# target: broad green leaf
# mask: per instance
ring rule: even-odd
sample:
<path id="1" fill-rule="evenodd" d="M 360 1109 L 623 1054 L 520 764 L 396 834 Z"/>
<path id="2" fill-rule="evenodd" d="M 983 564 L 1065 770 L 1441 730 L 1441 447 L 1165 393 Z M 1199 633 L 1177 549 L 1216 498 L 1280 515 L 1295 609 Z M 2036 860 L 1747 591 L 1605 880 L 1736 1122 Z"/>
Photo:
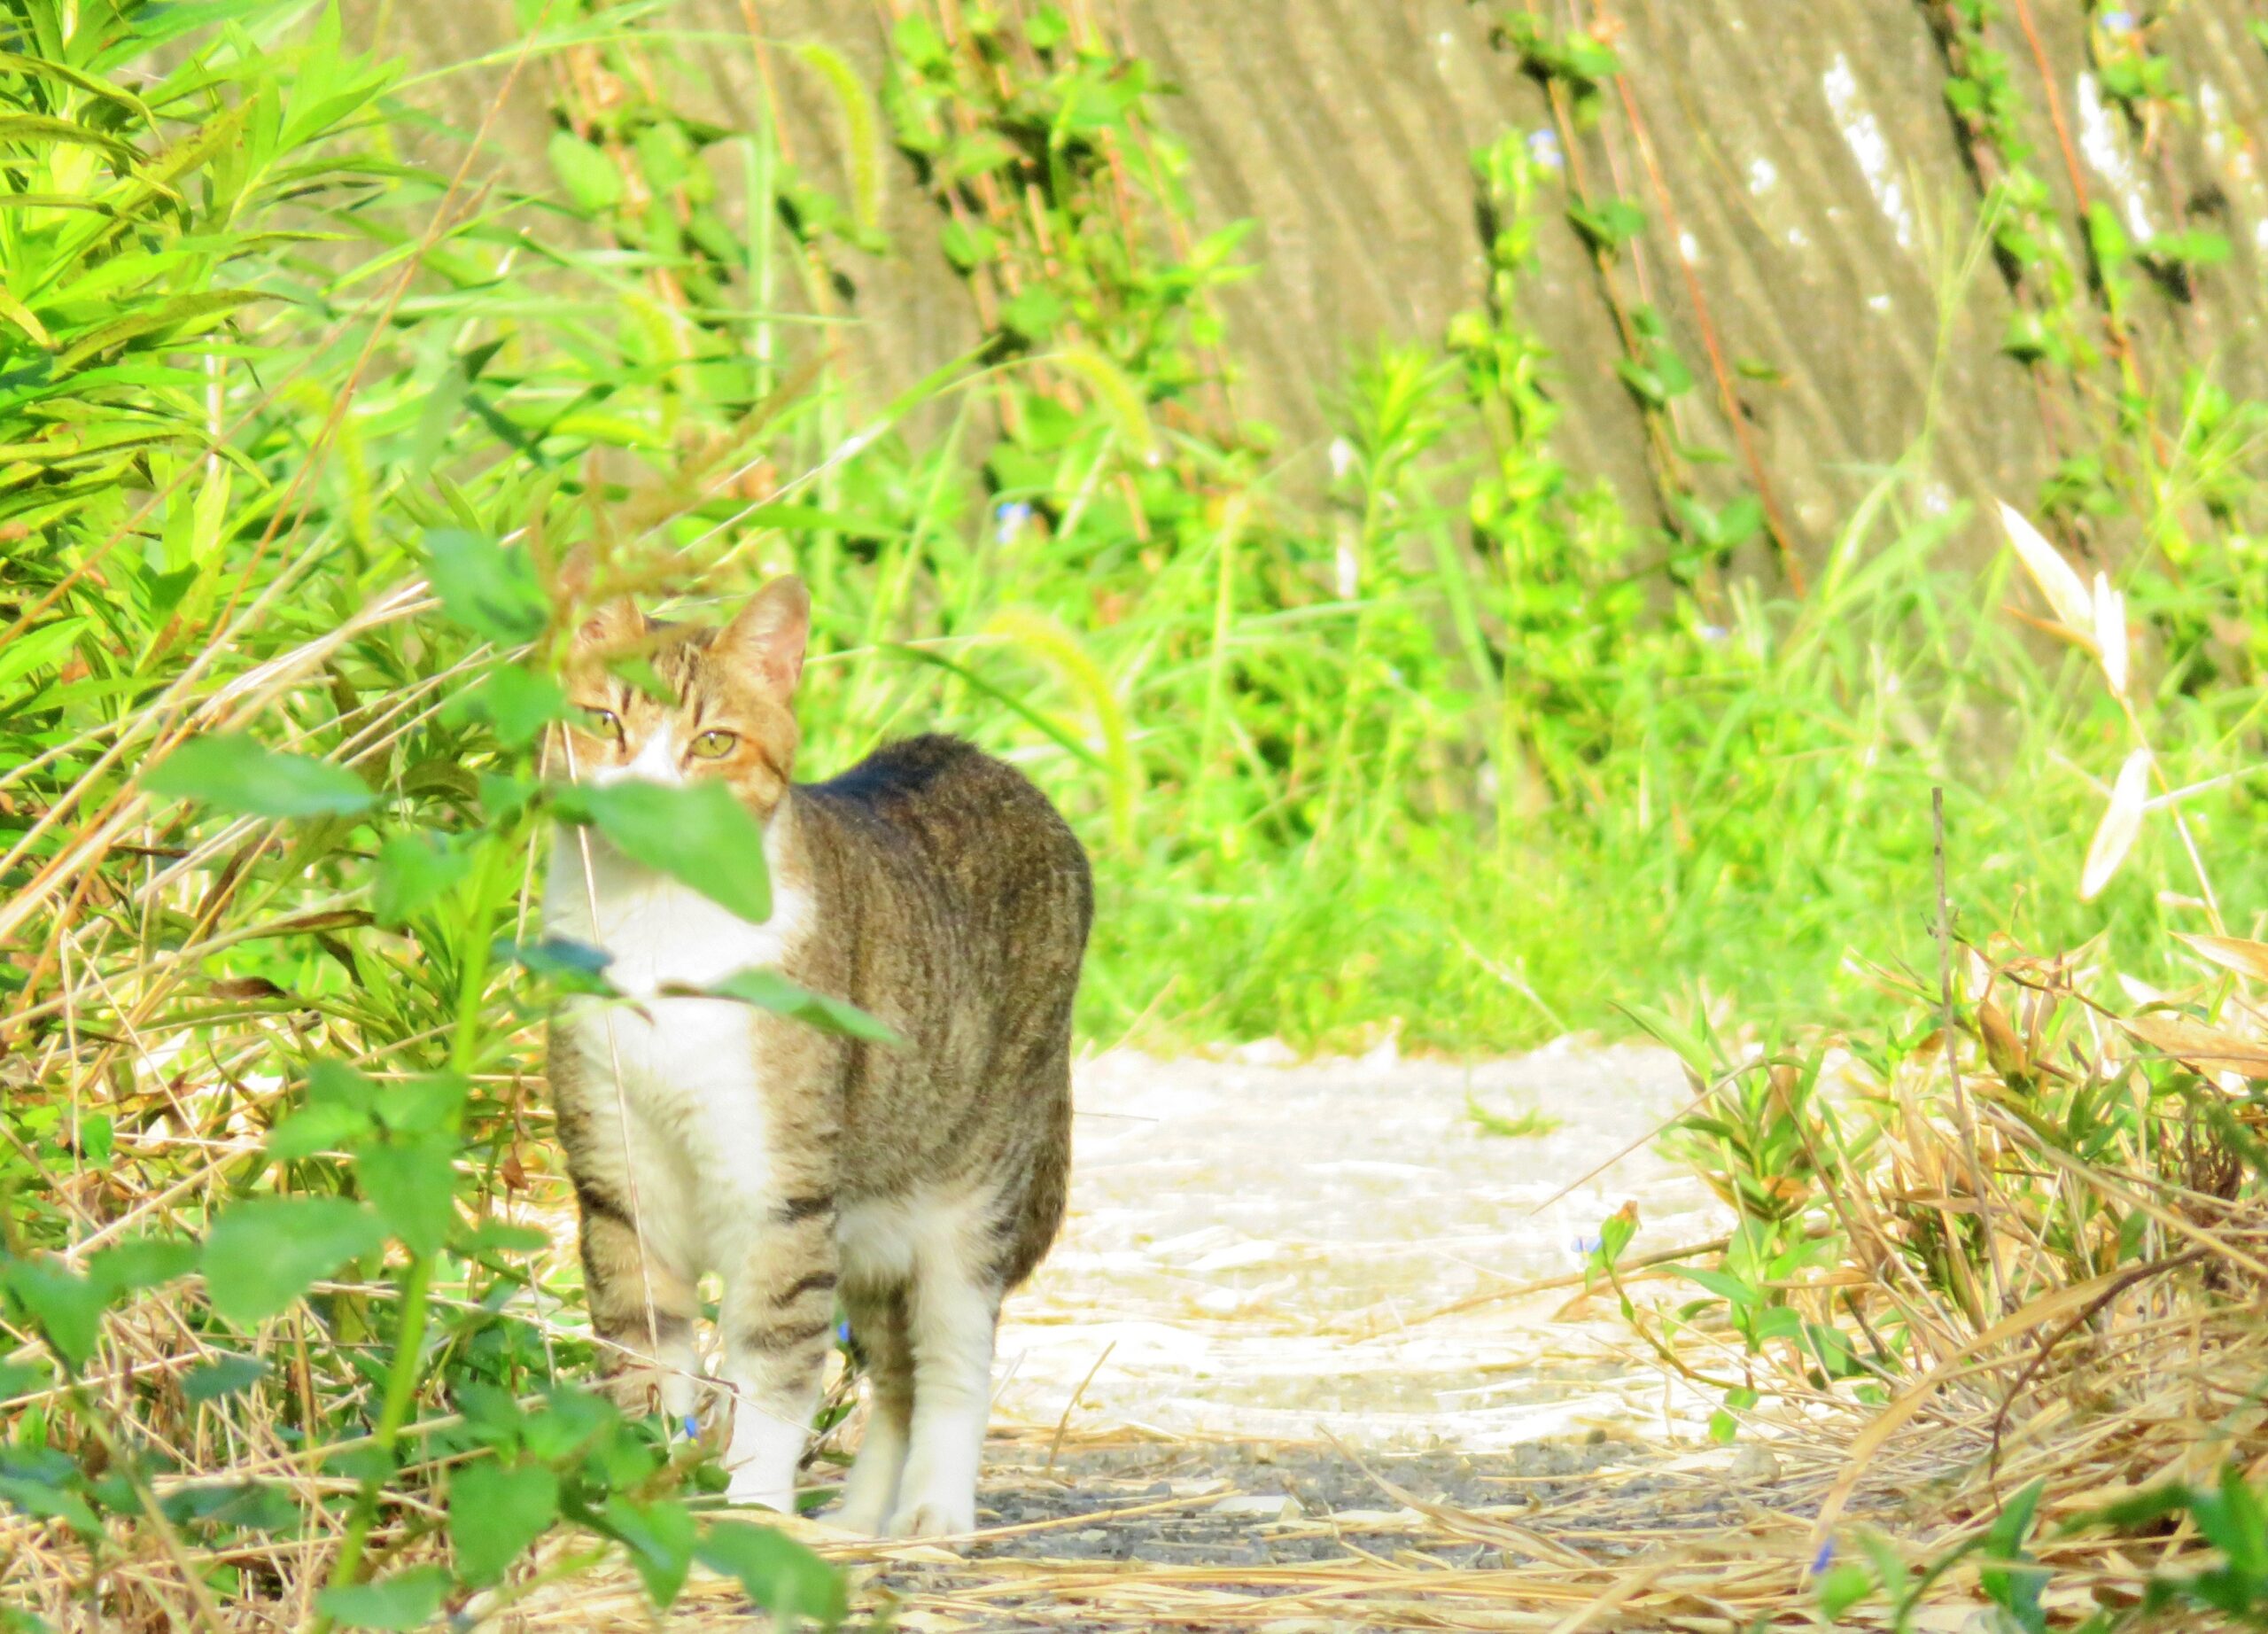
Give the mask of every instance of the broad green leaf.
<path id="1" fill-rule="evenodd" d="M 463 1467 L 451 1476 L 448 1497 L 448 1528 L 458 1574 L 470 1583 L 495 1582 L 522 1552 L 546 1532 L 558 1515 L 559 1485 L 554 1472 L 540 1465 L 512 1466 L 489 1460 Z"/>
<path id="2" fill-rule="evenodd" d="M 459 836 L 414 831 L 390 836 L 379 848 L 372 900 L 372 914 L 381 925 L 401 926 L 440 899 L 470 874 L 476 860 L 470 845 Z"/>
<path id="3" fill-rule="evenodd" d="M 101 1524 L 83 1497 L 64 1486 L 42 1481 L 31 1475 L 0 1475 L 0 1499 L 38 1519 L 62 1519 L 82 1536 L 93 1537 L 101 1533 Z"/>
<path id="4" fill-rule="evenodd" d="M 266 1197 L 237 1202 L 222 1212 L 208 1233 L 203 1257 L 208 1296 L 215 1312 L 237 1326 L 248 1327 L 284 1309 L 318 1280 L 330 1274 L 349 1260 L 378 1249 L 385 1234 L 378 1218 L 367 1208 L 338 1197 Z"/>
<path id="5" fill-rule="evenodd" d="M 541 633 L 549 617 L 549 605 L 527 551 L 506 549 L 485 536 L 462 530 L 435 530 L 426 536 L 429 578 L 447 617 L 487 641 L 507 647 L 521 646 Z"/>
<path id="6" fill-rule="evenodd" d="M 1625 199 L 1612 197 L 1593 206 L 1578 204 L 1568 206 L 1567 215 L 1578 230 L 1596 247 L 1611 252 L 1645 231 L 1648 217 L 1643 210 Z"/>
<path id="7" fill-rule="evenodd" d="M 594 214 L 619 203 L 623 195 L 623 180 L 612 160 L 597 147 L 562 129 L 553 135 L 548 151 L 551 165 L 577 206 L 586 214 Z"/>
<path id="8" fill-rule="evenodd" d="M 264 1152 L 269 1162 L 296 1162 L 322 1153 L 348 1148 L 369 1136 L 373 1127 L 370 1114 L 354 1107 L 329 1102 L 310 1104 L 287 1116 L 272 1129 Z"/>
<path id="9" fill-rule="evenodd" d="M 470 1083 L 462 1076 L 445 1071 L 416 1076 L 381 1085 L 371 1104 L 376 1115 L 387 1130 L 400 1135 L 425 1135 L 447 1130 L 470 1093 Z"/>
<path id="10" fill-rule="evenodd" d="M 144 785 L 152 793 L 204 802 L 227 812 L 270 818 L 302 818 L 359 813 L 373 805 L 377 797 L 351 770 L 335 764 L 272 751 L 248 736 L 237 734 L 211 734 L 184 742 L 146 775 Z"/>
<path id="11" fill-rule="evenodd" d="M 636 781 L 606 786 L 571 785 L 557 791 L 561 815 L 595 828 L 625 856 L 687 884 L 752 924 L 769 919 L 773 903 L 761 826 L 720 781 L 704 780 L 678 788 Z"/>
<path id="12" fill-rule="evenodd" d="M 255 1358 L 223 1353 L 211 1361 L 192 1366 L 182 1377 L 183 1392 L 191 1403 L 206 1403 L 245 1390 L 268 1373 L 268 1365 Z"/>
<path id="13" fill-rule="evenodd" d="M 902 1040 L 890 1028 L 864 1010 L 846 1001 L 812 992 L 770 969 L 747 969 L 733 974 L 703 990 L 712 995 L 734 999 L 798 1021 L 821 1031 L 888 1044 L 902 1044 Z"/>
<path id="14" fill-rule="evenodd" d="M 128 1240 L 92 1255 L 88 1263 L 89 1276 L 111 1296 L 157 1287 L 192 1272 L 196 1267 L 198 1249 L 194 1242 L 179 1237 L 147 1236 Z"/>
<path id="15" fill-rule="evenodd" d="M 441 1248 L 454 1220 L 453 1144 L 446 1136 L 434 1134 L 407 1140 L 392 1140 L 363 1148 L 358 1157 L 357 1172 L 363 1191 L 389 1231 L 416 1255 L 431 1255 Z"/>
<path id="16" fill-rule="evenodd" d="M 772 1614 L 773 1628 L 793 1628 L 798 1617 L 811 1618 L 827 1630 L 839 1626 L 849 1612 L 843 1576 L 810 1549 L 772 1527 L 741 1521 L 717 1521 L 707 1528 L 695 1549 L 695 1557 L 711 1569 L 735 1577 L 756 1607 Z"/>
<path id="17" fill-rule="evenodd" d="M 1819 1592 L 1821 1611 L 1830 1622 L 1838 1620 L 1848 1611 L 1872 1592 L 1874 1586 L 1872 1576 L 1864 1567 L 1847 1561 L 1834 1565 L 1819 1582 Z"/>
<path id="18" fill-rule="evenodd" d="M 506 746 L 517 749 L 532 743 L 549 722 L 567 719 L 571 712 L 564 689 L 548 677 L 517 665 L 503 665 L 491 672 L 479 685 L 462 696 L 457 706 L 464 715 L 488 722 Z"/>
<path id="19" fill-rule="evenodd" d="M 14 1261 L 4 1273 L 7 1288 L 36 1321 L 54 1350 L 74 1370 L 82 1366 L 94 1351 L 99 1334 L 99 1319 L 110 1296 L 105 1286 L 45 1257 Z"/>
<path id="20" fill-rule="evenodd" d="M 433 1619 L 439 1610 L 448 1586 L 447 1576 L 439 1567 L 427 1566 L 410 1569 L 375 1582 L 323 1589 L 316 1597 L 317 1608 L 346 1627 L 395 1630 L 416 1630 Z"/>
<path id="21" fill-rule="evenodd" d="M 176 1524 L 190 1523 L 269 1533 L 298 1528 L 302 1512 L 285 1486 L 276 1482 L 238 1482 L 219 1486 L 198 1485 L 175 1489 L 160 1502 L 163 1512 Z"/>
<path id="22" fill-rule="evenodd" d="M 641 1505 L 618 1496 L 610 1499 L 600 1513 L 604 1524 L 628 1547 L 631 1561 L 656 1607 L 665 1609 L 674 1602 L 689 1572 L 695 1539 L 695 1524 L 690 1513 L 681 1504 L 666 1500 Z"/>

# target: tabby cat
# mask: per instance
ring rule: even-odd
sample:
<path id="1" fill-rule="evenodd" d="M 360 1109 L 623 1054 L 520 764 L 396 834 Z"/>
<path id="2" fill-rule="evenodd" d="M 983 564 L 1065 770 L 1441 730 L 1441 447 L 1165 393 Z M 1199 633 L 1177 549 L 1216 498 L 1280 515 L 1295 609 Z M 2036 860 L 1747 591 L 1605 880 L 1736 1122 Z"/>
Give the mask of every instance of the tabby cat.
<path id="1" fill-rule="evenodd" d="M 609 953 L 608 977 L 630 1003 L 576 997 L 562 1003 L 549 1028 L 549 1077 L 577 1199 L 588 1301 L 618 1398 L 689 1419 L 699 1396 L 694 1333 L 700 1275 L 721 1276 L 719 1386 L 732 1409 L 726 1461 L 731 1498 L 789 1511 L 840 1300 L 871 1381 L 867 1427 L 835 1519 L 864 1533 L 933 1537 L 972 1530 L 999 1304 L 1051 1246 L 1064 1213 L 1069 1150 L 1068 1044 L 1074 997 L 1091 915 L 1091 872 L 1078 841 L 1048 802 L 1021 774 L 957 739 L 931 735 L 893 743 L 825 783 L 791 782 L 810 601 L 800 580 L 779 578 L 720 630 L 658 625 L 617 602 L 581 628 L 569 671 L 579 720 L 563 733 L 569 774 L 586 782 L 722 780 L 763 827 L 774 908 L 759 925 L 621 854 L 593 829 L 560 830 L 546 891 L 547 928 Z M 859 1006 L 897 1034 L 897 1047 L 847 1039 L 731 1000 L 656 994 L 667 984 L 703 985 L 756 966 Z M 641 652 L 676 696 L 665 704 L 614 677 L 607 658 Z"/>

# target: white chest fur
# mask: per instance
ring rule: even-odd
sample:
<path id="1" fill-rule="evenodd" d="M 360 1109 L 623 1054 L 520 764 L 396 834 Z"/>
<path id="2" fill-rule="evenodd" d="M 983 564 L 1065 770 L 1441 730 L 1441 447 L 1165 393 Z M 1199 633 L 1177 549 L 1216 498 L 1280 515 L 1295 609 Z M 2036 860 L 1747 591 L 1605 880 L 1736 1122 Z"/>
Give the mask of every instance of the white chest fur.
<path id="1" fill-rule="evenodd" d="M 734 1000 L 657 996 L 664 984 L 707 985 L 742 969 L 781 964 L 810 929 L 812 914 L 808 892 L 781 885 L 775 874 L 773 914 L 764 924 L 750 924 L 687 885 L 623 856 L 595 834 L 563 829 L 556 836 L 546 892 L 545 922 L 548 933 L 600 949 L 610 956 L 606 976 L 634 1005 L 573 1005 L 565 1019 L 602 1076 L 621 1075 L 622 1087 L 644 1110 L 668 1124 L 721 1109 L 718 1101 L 745 1101 L 754 1087 L 750 1010 Z"/>
<path id="2" fill-rule="evenodd" d="M 602 839 L 586 831 L 562 829 L 555 843 L 545 900 L 545 921 L 549 933 L 599 948 L 611 956 L 606 975 L 618 990 L 633 999 L 651 999 L 664 983 L 706 985 L 743 969 L 781 964 L 809 926 L 812 905 L 807 892 L 780 884 L 773 844 L 767 839 L 767 860 L 774 865 L 774 912 L 764 924 L 750 924 L 690 887 L 623 856 Z"/>

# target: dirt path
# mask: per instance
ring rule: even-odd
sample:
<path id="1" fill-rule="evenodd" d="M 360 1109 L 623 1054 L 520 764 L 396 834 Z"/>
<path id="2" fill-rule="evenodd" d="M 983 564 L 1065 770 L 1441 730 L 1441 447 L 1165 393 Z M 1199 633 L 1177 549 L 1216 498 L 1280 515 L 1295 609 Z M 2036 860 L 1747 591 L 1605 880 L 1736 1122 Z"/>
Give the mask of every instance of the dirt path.
<path id="1" fill-rule="evenodd" d="M 1578 1270 L 1581 1241 L 1626 1202 L 1637 1204 L 1642 1227 L 1632 1253 L 1706 1239 L 1726 1224 L 1703 1187 L 1653 1155 L 1647 1137 L 1689 1093 L 1674 1058 L 1657 1051 L 1556 1047 L 1515 1060 L 1469 1064 L 1377 1057 L 1285 1066 L 1103 1056 L 1081 1070 L 1073 1220 L 1033 1286 L 1012 1300 L 1001 1338 L 998 1418 L 1053 1426 L 1091 1369 L 1073 1427 L 1123 1425 L 1248 1441 L 1338 1439 L 1363 1450 L 1496 1451 L 1547 1436 L 1662 1433 L 1659 1370 L 1626 1353 L 1627 1330 L 1541 1322 L 1531 1305 L 1452 1306 Z M 1550 1132 L 1511 1139 L 1481 1132 L 1468 1101 L 1499 1118 L 1558 1118 Z"/>
<path id="2" fill-rule="evenodd" d="M 901 1553 L 876 1575 L 908 1626 L 936 1630 L 1256 1626 L 1285 1634 L 1395 1626 L 1424 1599 L 1378 1594 L 1375 1563 L 1472 1574 L 1504 1563 L 1504 1541 L 1436 1523 L 1426 1510 L 1539 1512 L 1613 1473 L 1643 1518 L 1649 1491 L 1667 1509 L 1722 1502 L 1734 1455 L 1708 1446 L 1701 1425 L 1712 1403 L 1672 1392 L 1619 1321 L 1591 1318 L 1577 1287 L 1517 1299 L 1486 1297 L 1573 1275 L 1603 1219 L 1634 1202 L 1642 1224 L 1633 1253 L 1709 1239 L 1728 1222 L 1702 1187 L 1654 1155 L 1649 1136 L 1689 1094 L 1675 1060 L 1658 1051 L 1563 1045 L 1514 1060 L 1466 1065 L 1393 1057 L 1272 1065 L 1262 1050 L 1224 1062 L 1106 1055 L 1082 1067 L 1073 1219 L 1048 1264 L 1007 1313 L 982 1519 L 990 1530 L 953 1560 Z M 1560 1119 L 1549 1132 L 1513 1138 L 1483 1132 L 1468 1104 L 1503 1119 Z"/>
<path id="3" fill-rule="evenodd" d="M 1073 1214 L 1062 1241 L 1004 1321 L 978 1537 L 957 1546 L 860 1547 L 814 1528 L 812 1540 L 865 1570 L 860 1600 L 924 1631 L 1252 1627 L 1283 1634 L 1419 1626 L 1523 1629 L 1486 1607 L 1543 1594 L 1534 1627 L 1556 1623 L 1597 1566 L 1648 1527 L 1737 1513 L 1761 1472 L 1705 1438 L 1708 1401 L 1671 1389 L 1606 1302 L 1595 1315 L 1575 1281 L 1584 1240 L 1626 1202 L 1639 1210 L 1635 1255 L 1720 1235 L 1729 1218 L 1697 1183 L 1654 1155 L 1650 1136 L 1689 1093 L 1675 1060 L 1658 1051 L 1560 1044 L 1518 1059 L 1465 1065 L 1392 1056 L 1277 1065 L 1262 1049 L 1220 1062 L 1106 1054 L 1080 1068 Z M 741 1628 L 745 1612 L 727 1585 L 697 1579 L 672 1628 Z M 537 1615 L 526 1629 L 612 1626 L 586 1586 L 556 1621 Z M 1483 1132 L 1468 1104 L 1503 1119 L 1560 1120 L 1543 1132 L 1511 1138 Z M 1557 1585 L 1512 1582 L 1512 1566 L 1572 1574 Z"/>

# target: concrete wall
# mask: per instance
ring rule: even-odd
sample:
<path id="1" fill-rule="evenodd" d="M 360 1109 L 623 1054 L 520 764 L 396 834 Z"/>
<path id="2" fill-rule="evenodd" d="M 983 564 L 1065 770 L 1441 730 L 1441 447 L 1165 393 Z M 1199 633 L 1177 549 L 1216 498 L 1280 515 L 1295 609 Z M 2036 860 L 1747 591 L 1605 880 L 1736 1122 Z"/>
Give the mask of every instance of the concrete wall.
<path id="1" fill-rule="evenodd" d="M 1616 31 L 1638 122 L 1618 105 L 1582 143 L 1596 188 L 1638 199 L 1654 221 L 1632 275 L 1672 320 L 1700 385 L 1677 408 L 1689 439 L 1730 448 L 1733 440 L 1707 370 L 1691 285 L 1697 284 L 1724 357 L 1773 365 L 1783 383 L 1738 382 L 1751 436 L 1799 548 L 1814 558 L 1870 478 L 1915 443 L 1935 392 L 1931 470 L 1947 494 L 2027 494 L 2053 464 L 2055 431 L 2074 411 L 1998 351 L 2011 295 L 1989 257 L 1965 284 L 1954 276 L 1974 237 L 1979 193 L 1943 100 L 1946 72 L 1923 5 L 1891 0 L 1589 0 L 1583 16 Z M 1469 154 L 1501 131 L 1549 122 L 1542 92 L 1489 37 L 1500 8 L 1453 0 L 1117 0 L 1116 26 L 1182 94 L 1164 103 L 1163 121 L 1189 146 L 1200 229 L 1250 217 L 1259 275 L 1226 297 L 1231 349 L 1245 369 L 1239 408 L 1280 424 L 1311 455 L 1327 436 L 1324 406 L 1350 355 L 1384 336 L 1437 339 L 1450 315 L 1478 301 L 1483 270 Z M 2195 0 L 2172 7 L 2156 39 L 2191 109 L 2146 147 L 2097 89 L 2078 0 L 2029 0 L 2082 185 L 2141 231 L 2209 227 L 2236 245 L 2185 302 L 2150 286 L 2138 347 L 2153 385 L 2204 363 L 2233 386 L 2267 389 L 2268 51 L 2247 34 L 2249 0 Z M 1558 353 L 1566 415 L 1561 454 L 1651 509 L 1640 416 L 1612 370 L 1619 351 L 1595 271 L 1571 229 L 1553 229 L 1528 315 Z M 888 221 L 902 253 L 855 269 L 863 349 L 881 392 L 969 346 L 978 332 L 965 294 L 933 245 L 937 221 L 897 169 Z M 879 4 L 774 0 L 678 0 L 672 22 L 729 36 L 698 47 L 722 104 L 760 106 L 747 16 L 773 39 L 824 38 L 878 82 L 887 21 Z M 395 0 L 374 28 L 428 64 L 468 58 L 512 40 L 508 0 Z M 2031 52 L 2012 14 L 1997 24 L 2076 253 L 2074 190 Z M 540 183 L 546 66 L 533 64 L 500 118 L 498 165 Z M 834 141 L 829 101 L 790 65 L 775 67 L 790 139 L 808 162 Z M 475 123 L 504 72 L 495 65 L 421 88 L 461 124 Z"/>

